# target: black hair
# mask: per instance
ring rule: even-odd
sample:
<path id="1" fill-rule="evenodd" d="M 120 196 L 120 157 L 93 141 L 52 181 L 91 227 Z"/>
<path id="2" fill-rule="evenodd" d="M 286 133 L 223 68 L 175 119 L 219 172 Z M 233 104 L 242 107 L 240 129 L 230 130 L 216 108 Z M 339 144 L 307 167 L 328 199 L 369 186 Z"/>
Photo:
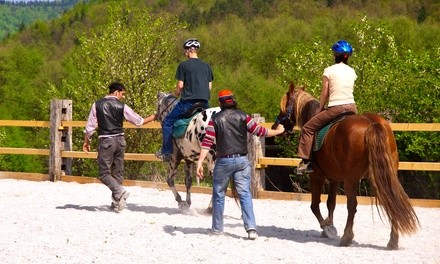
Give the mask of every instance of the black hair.
<path id="1" fill-rule="evenodd" d="M 116 91 L 125 91 L 125 88 L 123 84 L 118 82 L 113 82 L 108 86 L 109 92 L 109 94 L 113 94 Z"/>
<path id="2" fill-rule="evenodd" d="M 344 64 L 348 64 L 348 60 L 349 56 L 347 53 L 340 54 L 336 54 L 335 52 L 335 63 L 338 63 L 343 62 Z"/>

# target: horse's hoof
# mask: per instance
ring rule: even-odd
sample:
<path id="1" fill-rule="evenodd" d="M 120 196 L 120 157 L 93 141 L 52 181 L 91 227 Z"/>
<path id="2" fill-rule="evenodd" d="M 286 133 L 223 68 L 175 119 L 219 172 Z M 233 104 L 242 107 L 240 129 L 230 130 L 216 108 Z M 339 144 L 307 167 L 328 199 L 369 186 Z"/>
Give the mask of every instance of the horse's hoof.
<path id="1" fill-rule="evenodd" d="M 351 243 L 349 243 L 345 241 L 341 240 L 339 244 L 339 246 L 343 247 L 347 247 L 350 246 Z"/>
<path id="2" fill-rule="evenodd" d="M 354 235 L 352 234 L 348 234 L 348 236 L 345 232 L 341 239 L 339 245 L 345 247 L 346 247 L 350 246 L 353 242 Z"/>
<path id="3" fill-rule="evenodd" d="M 184 211 L 184 213 L 189 211 L 190 209 L 190 205 L 188 203 L 184 202 L 180 203 L 179 204 L 179 208 L 183 213 Z"/>
<path id="4" fill-rule="evenodd" d="M 206 210 L 206 213 L 212 215 L 213 210 L 212 207 L 208 207 Z"/>
<path id="5" fill-rule="evenodd" d="M 396 244 L 394 244 L 390 242 L 387 244 L 387 249 L 390 250 L 398 250 L 399 246 Z"/>
<path id="6" fill-rule="evenodd" d="M 337 237 L 337 232 L 336 228 L 332 225 L 328 226 L 325 226 L 323 229 L 322 236 L 325 237 L 329 238 L 333 238 Z"/>

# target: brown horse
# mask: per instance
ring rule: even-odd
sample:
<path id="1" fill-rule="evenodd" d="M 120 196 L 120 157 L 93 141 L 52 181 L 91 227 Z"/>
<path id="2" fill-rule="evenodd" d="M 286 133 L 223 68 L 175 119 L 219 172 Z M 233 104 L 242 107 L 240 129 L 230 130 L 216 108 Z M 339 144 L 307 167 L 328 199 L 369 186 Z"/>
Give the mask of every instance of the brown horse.
<path id="1" fill-rule="evenodd" d="M 348 216 L 344 232 L 339 244 L 343 246 L 349 246 L 354 238 L 353 223 L 357 205 L 357 189 L 361 179 L 366 178 L 370 180 L 376 199 L 376 205 L 387 217 L 391 225 L 390 239 L 387 246 L 390 249 L 398 249 L 399 234 L 411 234 L 416 232 L 419 224 L 418 218 L 410 203 L 407 195 L 403 189 L 397 177 L 398 165 L 398 154 L 394 134 L 388 122 L 376 114 L 348 115 L 343 120 L 332 126 L 325 137 L 321 148 L 313 153 L 313 168 L 314 172 L 310 174 L 311 209 L 323 230 L 323 235 L 329 237 L 335 237 L 337 232 L 333 225 L 333 215 L 336 203 L 336 197 L 339 182 L 343 182 L 344 189 L 347 199 Z M 297 89 L 292 82 L 288 91 L 283 97 L 280 104 L 281 110 L 276 122 L 271 128 L 275 128 L 280 122 L 286 129 L 291 131 L 296 124 L 300 128 L 312 117 L 319 106 L 319 102 L 302 88 Z M 327 203 L 328 219 L 323 219 L 319 207 L 321 193 L 326 179 L 329 184 L 329 191 Z"/>

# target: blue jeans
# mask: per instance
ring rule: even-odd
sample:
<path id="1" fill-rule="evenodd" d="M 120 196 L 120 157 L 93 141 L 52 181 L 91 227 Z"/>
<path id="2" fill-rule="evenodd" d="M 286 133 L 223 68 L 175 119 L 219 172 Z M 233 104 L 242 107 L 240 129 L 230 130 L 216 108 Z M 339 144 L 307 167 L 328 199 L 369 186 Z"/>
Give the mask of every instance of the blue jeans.
<path id="1" fill-rule="evenodd" d="M 162 134 L 163 138 L 162 145 L 162 155 L 168 155 L 172 154 L 173 147 L 172 136 L 173 129 L 174 123 L 178 120 L 183 118 L 185 113 L 191 108 L 196 101 L 192 100 L 185 101 L 179 101 L 169 114 L 165 118 L 162 124 Z M 208 102 L 205 103 L 205 108 L 208 108 Z"/>
<path id="2" fill-rule="evenodd" d="M 216 161 L 213 176 L 213 204 L 212 227 L 213 232 L 222 232 L 224 226 L 223 219 L 225 200 L 225 194 L 230 178 L 232 177 L 234 181 L 239 197 L 245 231 L 256 230 L 255 215 L 254 217 L 252 195 L 250 191 L 251 170 L 250 163 L 246 155 L 241 157 L 233 158 L 218 158 Z"/>

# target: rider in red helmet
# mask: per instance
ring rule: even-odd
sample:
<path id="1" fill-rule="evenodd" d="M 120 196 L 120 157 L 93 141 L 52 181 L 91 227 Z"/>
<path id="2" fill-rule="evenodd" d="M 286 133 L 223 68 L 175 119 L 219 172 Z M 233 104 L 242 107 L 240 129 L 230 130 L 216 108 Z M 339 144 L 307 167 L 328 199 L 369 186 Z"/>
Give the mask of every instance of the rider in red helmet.
<path id="1" fill-rule="evenodd" d="M 315 115 L 302 127 L 297 156 L 303 159 L 295 170 L 296 174 L 304 174 L 313 172 L 311 160 L 311 156 L 314 134 L 335 118 L 346 113 L 357 113 L 357 110 L 353 95 L 354 85 L 357 76 L 353 68 L 348 65 L 348 59 L 352 54 L 353 50 L 351 45 L 343 39 L 333 44 L 332 49 L 334 56 L 335 64 L 324 69 L 322 80 L 322 89 L 320 97 L 320 105 Z"/>

